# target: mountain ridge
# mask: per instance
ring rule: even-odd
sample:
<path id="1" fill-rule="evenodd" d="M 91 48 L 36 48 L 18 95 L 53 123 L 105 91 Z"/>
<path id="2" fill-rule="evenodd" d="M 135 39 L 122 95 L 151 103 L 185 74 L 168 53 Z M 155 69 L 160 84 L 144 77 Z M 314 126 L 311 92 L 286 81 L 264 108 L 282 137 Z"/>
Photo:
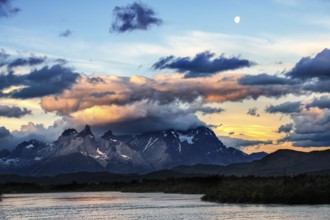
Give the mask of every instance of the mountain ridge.
<path id="1" fill-rule="evenodd" d="M 280 149 L 268 155 L 261 159 L 246 163 L 242 163 L 230 164 L 226 166 L 197 164 L 192 166 L 180 166 L 173 168 L 174 171 L 189 174 L 225 175 L 244 176 L 250 175 L 259 176 L 284 176 L 288 175 L 292 176 L 307 173 L 328 173 L 325 171 L 330 170 L 330 150 L 319 150 L 308 152 L 304 152 L 287 149 Z"/>

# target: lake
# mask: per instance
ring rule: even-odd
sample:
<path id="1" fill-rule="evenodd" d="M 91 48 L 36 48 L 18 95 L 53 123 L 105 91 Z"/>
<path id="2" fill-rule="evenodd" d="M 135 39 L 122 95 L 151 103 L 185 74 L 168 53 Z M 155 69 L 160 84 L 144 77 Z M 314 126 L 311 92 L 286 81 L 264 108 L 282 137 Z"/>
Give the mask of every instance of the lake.
<path id="1" fill-rule="evenodd" d="M 81 193 L 53 193 L 31 194 L 6 194 L 0 204 L 0 219 L 95 219 L 187 219 L 191 220 L 198 219 L 289 219 L 329 219 L 330 211 L 330 205 L 303 206 L 273 205 L 249 205 L 227 204 L 218 204 L 199 201 L 202 195 L 167 194 L 161 193 L 131 193 L 109 192 L 83 192 Z"/>

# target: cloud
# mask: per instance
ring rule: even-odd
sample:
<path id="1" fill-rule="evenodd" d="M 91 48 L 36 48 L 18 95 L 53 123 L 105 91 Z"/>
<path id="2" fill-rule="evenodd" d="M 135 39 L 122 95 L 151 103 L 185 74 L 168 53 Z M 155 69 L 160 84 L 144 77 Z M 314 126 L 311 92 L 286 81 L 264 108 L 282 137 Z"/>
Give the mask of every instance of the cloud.
<path id="1" fill-rule="evenodd" d="M 288 123 L 290 124 L 281 125 L 278 130 L 278 133 L 288 133 L 292 131 L 293 129 L 293 123 Z"/>
<path id="2" fill-rule="evenodd" d="M 46 62 L 47 60 L 47 58 L 45 57 L 38 57 L 30 56 L 32 57 L 24 58 L 17 58 L 7 63 L 7 66 L 9 69 L 22 66 L 33 66 L 42 64 Z"/>
<path id="3" fill-rule="evenodd" d="M 45 56 L 36 56 L 32 54 L 31 54 L 27 56 L 16 56 L 8 54 L 3 48 L 0 52 L 0 67 L 6 67 L 9 72 L 18 67 L 34 67 L 40 65 L 45 64 L 48 62 L 61 63 L 60 60 L 56 59 L 54 60 L 49 58 Z"/>
<path id="4" fill-rule="evenodd" d="M 253 116 L 259 117 L 260 116 L 257 112 L 257 108 L 255 107 L 253 108 L 248 109 L 248 110 L 247 114 Z"/>
<path id="5" fill-rule="evenodd" d="M 96 130 L 103 131 L 106 129 L 111 129 L 114 133 L 125 134 L 140 133 L 158 131 L 169 129 L 177 129 L 184 130 L 203 125 L 205 124 L 197 118 L 197 116 L 188 109 L 183 109 L 178 105 L 174 103 L 163 105 L 157 102 L 152 102 L 145 100 L 121 106 L 116 105 L 106 106 L 95 106 L 89 109 L 77 112 L 72 114 L 72 124 L 76 124 L 77 126 L 81 126 L 85 124 L 91 124 Z"/>
<path id="6" fill-rule="evenodd" d="M 308 81 L 303 85 L 302 89 L 308 91 L 323 93 L 330 93 L 330 79 L 328 80 L 323 79 L 321 80 L 316 80 Z"/>
<path id="7" fill-rule="evenodd" d="M 103 79 L 100 77 L 88 77 L 87 79 L 90 84 L 103 83 L 105 83 Z"/>
<path id="8" fill-rule="evenodd" d="M 213 75 L 202 80 L 198 78 L 185 78 L 180 74 L 161 74 L 155 75 L 151 78 L 135 75 L 128 77 L 111 76 L 101 75 L 88 76 L 82 75 L 77 82 L 60 94 L 43 96 L 41 99 L 40 105 L 45 112 L 53 112 L 58 115 L 71 117 L 74 123 L 81 125 L 92 122 L 94 127 L 102 128 L 113 127 L 114 132 L 125 133 L 147 130 L 166 128 L 176 128 L 180 129 L 202 124 L 194 113 L 207 114 L 215 114 L 223 112 L 225 110 L 215 105 L 223 102 L 232 101 L 241 101 L 247 99 L 256 99 L 261 96 L 272 97 L 279 97 L 291 93 L 295 93 L 297 89 L 287 85 L 251 86 L 244 86 L 239 84 L 238 80 L 243 75 L 226 73 Z M 173 121 L 180 122 L 176 125 L 169 121 L 170 117 Z M 148 124 L 145 128 L 141 127 L 143 123 Z"/>
<path id="9" fill-rule="evenodd" d="M 324 79 L 329 79 L 330 77 L 330 50 L 328 49 L 324 49 L 324 50 L 320 52 L 313 58 L 309 57 L 305 57 L 300 60 L 291 71 L 287 72 L 286 75 L 291 78 L 293 78 L 304 79 L 304 80 L 313 78 Z"/>
<path id="10" fill-rule="evenodd" d="M 323 147 L 330 146 L 330 140 L 329 142 L 330 132 L 330 110 L 328 109 L 310 108 L 309 111 L 305 110 L 299 113 L 292 113 L 291 116 L 294 126 L 294 130 L 289 134 L 285 137 L 277 141 L 280 142 L 292 142 L 292 146 L 305 147 Z"/>
<path id="11" fill-rule="evenodd" d="M 6 52 L 4 49 L 1 49 L 0 52 L 0 58 L 1 62 L 0 63 L 0 67 L 2 67 L 4 65 L 3 60 L 7 59 L 10 55 L 7 53 Z"/>
<path id="12" fill-rule="evenodd" d="M 172 69 L 177 71 L 181 73 L 185 73 L 185 78 L 206 77 L 210 76 L 219 72 L 247 67 L 254 65 L 254 63 L 248 60 L 244 59 L 236 58 L 238 57 L 227 58 L 222 55 L 218 57 L 214 58 L 215 54 L 208 51 L 204 51 L 204 52 L 196 54 L 196 56 L 192 58 L 186 57 L 177 57 L 171 56 L 160 58 L 157 62 L 153 64 L 152 68 L 156 70 L 168 69 Z"/>
<path id="13" fill-rule="evenodd" d="M 38 139 L 44 141 L 50 142 L 55 141 L 60 134 L 67 128 L 70 126 L 70 120 L 66 118 L 62 119 L 57 120 L 53 123 L 54 124 L 47 127 L 46 127 L 42 124 L 37 124 L 32 122 L 28 122 L 27 124 L 22 125 L 20 129 L 12 132 L 12 135 L 17 137 L 25 138 L 25 140 L 28 139 Z"/>
<path id="14" fill-rule="evenodd" d="M 212 114 L 221 113 L 226 110 L 222 109 L 224 108 L 217 107 L 214 107 L 206 106 L 202 98 L 197 98 L 194 102 L 190 103 L 189 102 L 189 107 L 187 108 L 187 112 L 195 113 L 198 112 L 202 113 L 202 115 Z"/>
<path id="15" fill-rule="evenodd" d="M 7 75 L 3 74 L 0 75 L 0 90 L 14 86 L 21 86 L 23 87 L 14 90 L 5 95 L 12 98 L 22 99 L 26 99 L 46 96 L 49 95 L 60 94 L 66 89 L 70 88 L 77 81 L 80 76 L 78 73 L 73 72 L 73 70 L 64 66 L 57 64 L 50 67 L 49 66 L 45 66 L 40 69 L 35 69 L 28 74 L 22 75 L 16 75 L 12 72 L 9 72 Z M 6 94 L 2 94 L 3 96 Z"/>
<path id="16" fill-rule="evenodd" d="M 306 105 L 306 109 L 313 108 L 311 107 L 316 107 L 320 109 L 330 109 L 330 97 L 325 95 L 323 96 L 322 96 L 318 98 L 314 98 L 313 101 L 307 104 Z"/>
<path id="17" fill-rule="evenodd" d="M 300 60 L 292 69 L 285 74 L 287 78 L 287 82 L 294 84 L 300 84 L 300 89 L 309 92 L 329 93 L 330 91 L 329 82 L 330 84 L 330 49 L 325 48 L 314 57 L 305 57 Z M 243 82 L 244 85 L 244 79 Z"/>
<path id="18" fill-rule="evenodd" d="M 225 136 L 219 136 L 219 139 L 223 142 L 225 146 L 229 147 L 233 147 L 241 149 L 245 147 L 259 145 L 267 145 L 272 144 L 274 143 L 270 140 L 265 141 L 257 140 L 248 140 L 244 139 L 236 138 Z"/>
<path id="19" fill-rule="evenodd" d="M 31 110 L 30 110 L 26 108 L 20 108 L 15 106 L 9 107 L 11 106 L 0 105 L 0 117 L 15 118 L 20 118 L 27 115 L 31 114 Z"/>
<path id="20" fill-rule="evenodd" d="M 330 145 L 330 139 L 329 141 L 330 132 L 324 132 L 320 133 L 300 134 L 295 133 L 288 136 L 280 140 L 280 142 L 283 142 L 288 141 L 293 143 L 293 146 L 298 147 L 329 147 Z"/>
<path id="21" fill-rule="evenodd" d="M 271 105 L 267 107 L 266 107 L 265 111 L 268 113 L 274 114 L 277 113 L 281 113 L 288 114 L 296 112 L 300 112 L 302 109 L 302 103 L 298 101 L 299 102 L 287 102 L 274 106 L 275 105 Z"/>
<path id="22" fill-rule="evenodd" d="M 0 139 L 10 136 L 10 131 L 4 127 L 0 127 Z"/>
<path id="23" fill-rule="evenodd" d="M 292 116 L 293 122 L 295 126 L 295 132 L 300 134 L 317 133 L 324 132 L 330 130 L 330 110 L 328 109 L 319 109 L 313 108 L 315 109 L 311 109 L 308 111 L 304 111 L 300 113 L 290 115 Z"/>
<path id="24" fill-rule="evenodd" d="M 283 85 L 281 86 L 291 85 L 292 89 L 299 90 L 303 93 L 317 92 L 322 93 L 330 93 L 330 86 L 329 88 L 330 81 L 330 50 L 326 48 L 320 52 L 314 57 L 305 57 L 300 60 L 291 70 L 285 73 L 285 78 L 281 77 L 273 76 L 263 73 L 258 75 L 247 75 L 243 76 L 239 81 L 240 85 L 255 86 Z"/>
<path id="25" fill-rule="evenodd" d="M 204 115 L 211 114 L 220 113 L 224 111 L 226 111 L 222 108 L 216 108 L 208 106 L 204 106 L 202 107 L 194 108 L 190 108 L 190 111 L 195 112 L 200 112 Z"/>
<path id="26" fill-rule="evenodd" d="M 208 114 L 221 113 L 224 109 L 217 107 L 212 107 L 207 104 L 222 102 L 230 100 L 235 101 L 239 101 L 246 98 L 256 98 L 264 92 L 261 90 L 247 87 L 237 84 L 238 75 L 219 75 L 205 79 L 201 81 L 196 78 L 186 79 L 182 78 L 182 75 L 157 75 L 152 78 L 137 76 L 126 77 L 102 76 L 102 82 L 91 84 L 89 78 L 84 76 L 69 90 L 65 90 L 61 95 L 53 96 L 46 96 L 41 99 L 41 108 L 47 112 L 54 112 L 58 114 L 72 117 L 78 124 L 91 123 L 97 127 L 113 127 L 115 132 L 136 132 L 137 128 L 141 130 L 147 130 L 165 128 L 187 128 L 192 126 L 201 124 L 194 113 L 199 112 L 203 114 Z M 143 123 L 149 124 L 144 128 L 141 127 Z M 267 88 L 267 94 L 272 89 Z M 171 121 L 179 122 L 177 125 Z M 226 77 L 225 81 L 221 80 Z"/>
<path id="27" fill-rule="evenodd" d="M 206 125 L 210 128 L 212 128 L 216 129 L 222 126 L 222 124 L 219 125 L 211 124 Z"/>
<path id="28" fill-rule="evenodd" d="M 20 140 L 17 139 L 13 137 L 13 135 L 11 133 L 6 127 L 0 126 L 0 151 L 4 149 L 11 149 L 16 146 L 19 142 Z"/>
<path id="29" fill-rule="evenodd" d="M 59 33 L 59 37 L 66 37 L 64 38 L 69 37 L 73 34 L 73 31 L 68 29 L 65 30 Z"/>
<path id="30" fill-rule="evenodd" d="M 0 90 L 2 90 L 6 88 L 11 88 L 9 87 L 19 85 L 23 84 L 23 77 L 19 75 L 15 75 L 14 72 L 11 71 L 7 73 L 9 74 L 1 74 L 0 72 Z"/>
<path id="31" fill-rule="evenodd" d="M 246 99 L 256 99 L 261 96 L 274 97 L 278 97 L 289 93 L 290 89 L 274 87 L 256 88 L 239 85 L 236 80 L 241 76 L 236 74 L 217 75 L 207 78 L 202 81 L 197 78 L 184 79 L 180 74 L 172 75 L 157 75 L 153 78 L 149 78 L 140 76 L 123 77 L 107 76 L 102 76 L 103 83 L 91 84 L 89 78 L 83 77 L 69 90 L 64 91 L 63 95 L 53 96 L 47 96 L 41 99 L 41 106 L 45 111 L 56 112 L 61 115 L 66 115 L 97 106 L 106 106 L 115 105 L 122 106 L 145 100 L 158 102 L 162 105 L 174 103 L 176 102 L 190 105 L 201 98 L 203 105 L 209 103 L 218 103 L 228 101 L 240 101 Z"/>
<path id="32" fill-rule="evenodd" d="M 100 98 L 113 95 L 116 95 L 117 93 L 112 91 L 108 91 L 106 92 L 97 92 L 90 94 L 93 98 Z"/>
<path id="33" fill-rule="evenodd" d="M 4 17 L 8 17 L 16 14 L 20 11 L 20 8 L 14 7 L 12 7 L 11 2 L 11 0 L 0 0 L 0 18 Z"/>
<path id="34" fill-rule="evenodd" d="M 27 123 L 22 125 L 20 129 L 11 132 L 7 129 L 3 127 L 0 127 L 0 141 L 1 139 L 0 149 L 12 149 L 22 142 L 28 140 L 35 139 L 49 143 L 55 141 L 64 130 L 70 127 L 69 119 L 64 118 L 54 122 L 53 125 L 46 127 L 42 124 L 36 124 L 32 122 Z"/>
<path id="35" fill-rule="evenodd" d="M 134 2 L 126 6 L 119 7 L 119 5 L 113 9 L 113 16 L 114 20 L 110 29 L 111 32 L 116 32 L 120 33 L 137 30 L 148 30 L 151 26 L 156 25 L 158 26 L 162 24 L 162 20 L 156 17 L 156 12 L 148 6 L 139 2 Z"/>
<path id="36" fill-rule="evenodd" d="M 239 83 L 242 85 L 248 85 L 252 86 L 257 85 L 284 85 L 295 84 L 298 82 L 291 80 L 293 79 L 284 78 L 271 75 L 270 75 L 263 73 L 264 74 L 254 75 L 246 75 L 239 79 Z"/>

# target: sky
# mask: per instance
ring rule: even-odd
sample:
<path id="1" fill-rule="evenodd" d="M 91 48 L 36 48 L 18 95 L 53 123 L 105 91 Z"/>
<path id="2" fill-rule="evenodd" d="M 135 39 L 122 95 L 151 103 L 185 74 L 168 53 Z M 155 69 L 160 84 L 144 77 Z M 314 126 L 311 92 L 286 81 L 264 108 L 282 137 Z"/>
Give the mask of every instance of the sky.
<path id="1" fill-rule="evenodd" d="M 90 124 L 96 134 L 100 135 L 110 129 L 118 135 L 157 131 L 174 128 L 183 130 L 199 126 L 209 126 L 226 146 L 237 148 L 247 153 L 262 151 L 271 152 L 281 149 L 291 149 L 303 151 L 322 150 L 330 147 L 330 17 L 330 1 L 324 0 L 309 1 L 305 0 L 213 0 L 203 1 L 181 0 L 176 2 L 155 0 L 134 1 L 104 0 L 93 1 L 81 0 L 60 0 L 56 1 L 34 0 L 0 0 L 0 149 L 11 148 L 24 139 L 36 138 L 46 141 L 53 141 L 67 128 L 74 127 L 81 130 L 85 124 Z M 240 23 L 233 22 L 236 16 L 240 17 Z"/>

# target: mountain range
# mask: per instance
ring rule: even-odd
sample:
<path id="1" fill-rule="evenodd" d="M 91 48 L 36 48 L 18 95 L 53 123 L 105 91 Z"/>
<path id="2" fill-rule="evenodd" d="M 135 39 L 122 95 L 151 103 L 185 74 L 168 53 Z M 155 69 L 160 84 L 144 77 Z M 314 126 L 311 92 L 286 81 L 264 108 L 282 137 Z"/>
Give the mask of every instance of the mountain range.
<path id="1" fill-rule="evenodd" d="M 36 140 L 25 141 L 20 144 L 12 151 L 6 150 L 0 151 L 0 173 L 6 174 L 10 173 L 22 175 L 41 176 L 62 174 L 63 173 L 86 172 L 101 172 L 105 171 L 115 173 L 143 173 L 166 169 L 184 165 L 190 166 L 198 164 L 220 165 L 222 166 L 237 163 L 249 162 L 263 158 L 267 154 L 263 152 L 249 155 L 237 149 L 225 146 L 217 137 L 212 130 L 204 126 L 199 127 L 183 131 L 179 130 L 170 130 L 134 135 L 115 135 L 110 131 L 105 132 L 98 140 L 92 132 L 90 125 L 86 125 L 84 129 L 79 132 L 75 129 L 71 128 L 64 131 L 54 143 L 47 143 Z"/>
<path id="2" fill-rule="evenodd" d="M 232 164 L 226 166 L 218 165 L 208 165 L 204 164 L 190 165 L 183 165 L 169 169 L 160 170 L 144 174 L 131 173 L 91 172 L 83 172 L 67 173 L 54 176 L 27 176 L 11 174 L 0 174 L 0 184 L 13 183 L 30 183 L 44 185 L 59 185 L 77 183 L 102 183 L 127 182 L 147 180 L 164 180 L 171 179 L 219 175 L 230 176 L 246 176 L 250 175 L 257 176 L 295 176 L 301 174 L 305 174 L 313 176 L 326 175 L 330 175 L 330 150 L 320 151 L 314 151 L 306 153 L 289 150 L 279 150 L 268 155 L 261 159 L 252 162 Z"/>

